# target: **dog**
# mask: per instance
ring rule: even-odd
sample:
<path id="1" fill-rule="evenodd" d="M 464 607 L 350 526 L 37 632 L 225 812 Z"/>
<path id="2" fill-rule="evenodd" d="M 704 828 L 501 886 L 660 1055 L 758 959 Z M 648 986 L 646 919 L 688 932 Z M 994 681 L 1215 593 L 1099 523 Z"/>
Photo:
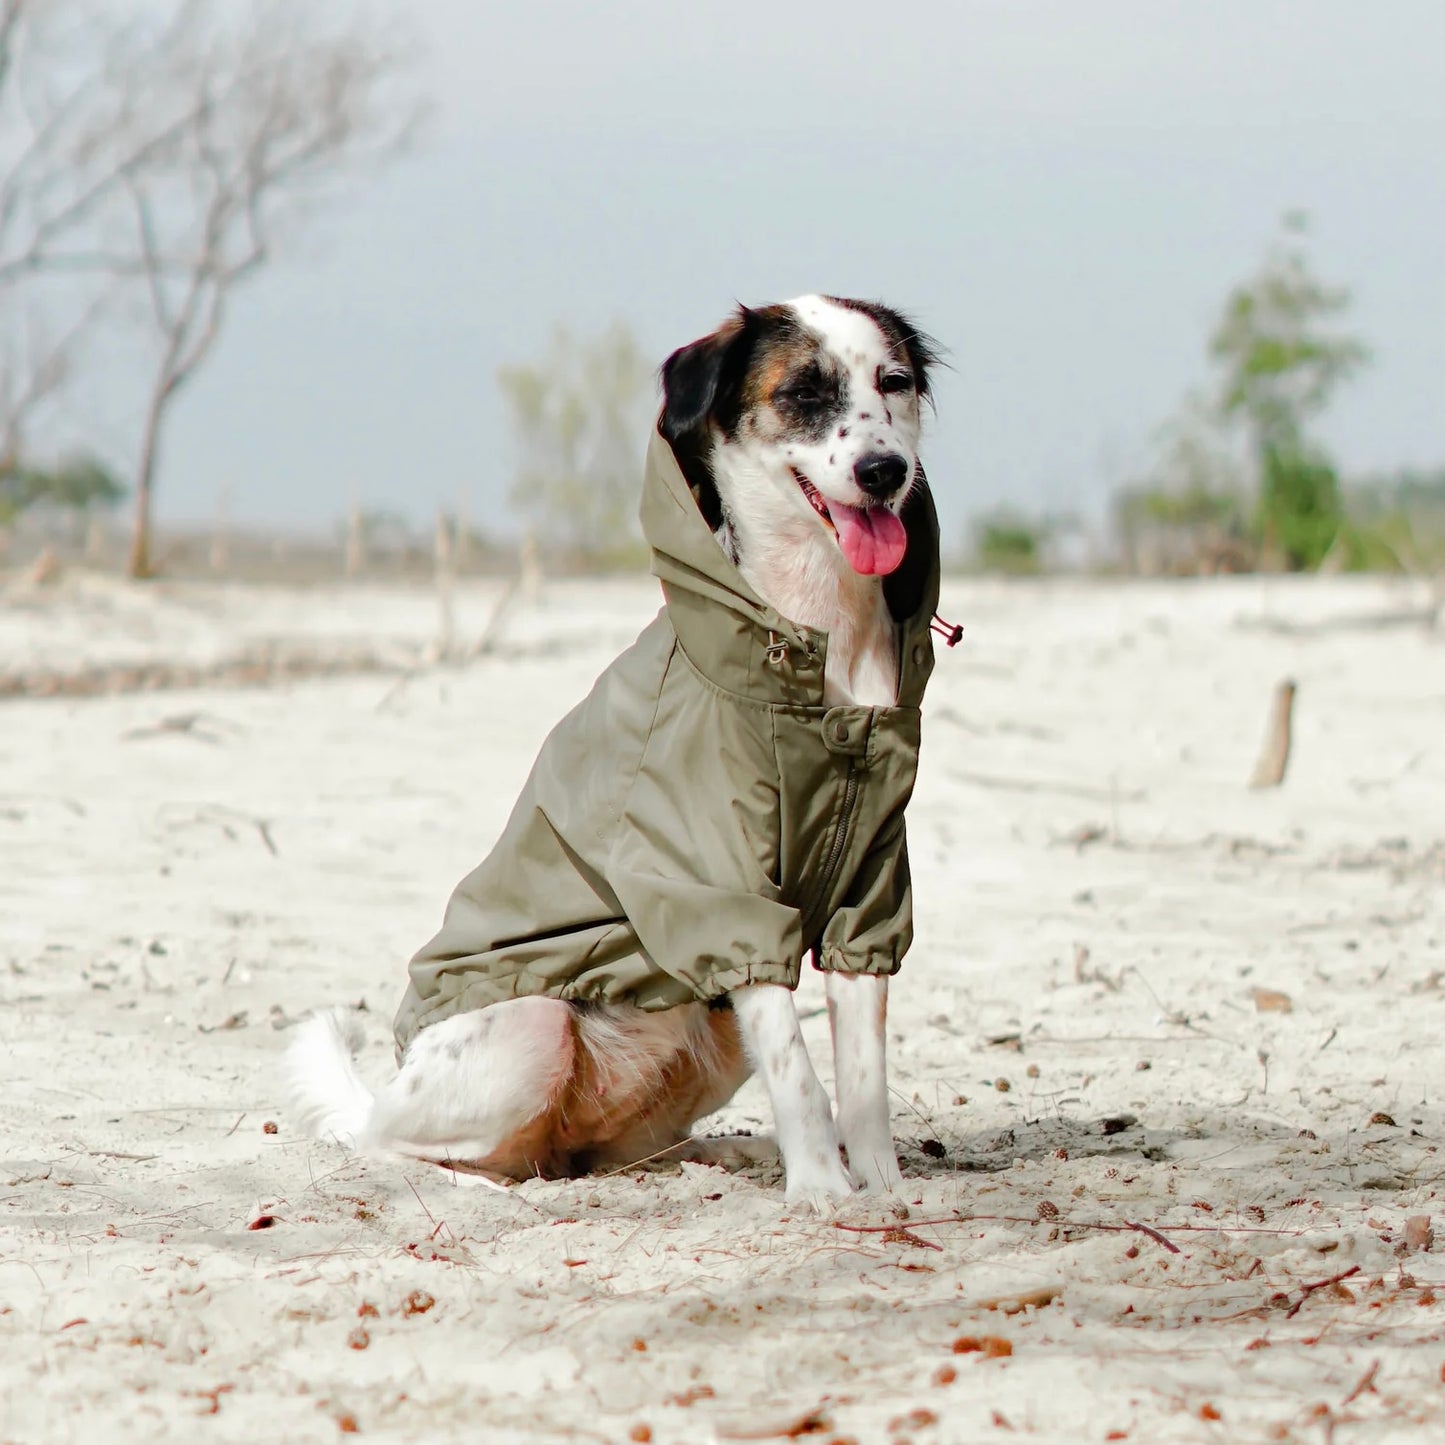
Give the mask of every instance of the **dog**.
<path id="1" fill-rule="evenodd" d="M 688 786 L 645 750 L 570 786 L 556 777 L 610 731 L 628 733 L 630 693 L 606 672 L 588 702 L 557 727 L 586 741 L 570 752 L 549 738 L 541 793 L 525 794 L 490 860 L 459 888 L 438 941 L 414 961 L 398 1073 L 374 1093 L 355 1069 L 356 1024 L 336 1010 L 302 1023 L 286 1059 L 286 1088 L 301 1126 L 358 1148 L 421 1158 L 496 1180 L 572 1176 L 665 1156 L 734 1165 L 764 1157 L 765 1140 L 694 1138 L 695 1122 L 723 1106 L 754 1069 L 767 1087 L 789 1199 L 824 1211 L 857 1190 L 888 1194 L 902 1185 L 889 1122 L 885 1033 L 888 981 L 912 935 L 903 815 L 917 757 L 916 705 L 933 658 L 926 620 L 937 599 L 937 529 L 918 452 L 937 348 L 903 313 L 875 303 L 812 295 L 775 306 L 737 309 L 716 331 L 672 353 L 661 369 L 662 407 L 653 444 L 671 490 L 652 492 L 652 452 L 642 506 L 685 539 L 661 544 L 648 532 L 669 606 L 627 655 L 666 658 L 650 728 L 662 728 L 673 677 L 689 709 L 676 728 L 731 707 L 746 727 L 804 728 L 834 795 L 807 784 L 795 806 L 818 805 L 807 848 L 810 884 L 789 894 L 786 861 L 746 859 L 731 830 L 713 847 L 759 897 L 717 893 L 692 855 L 746 807 L 788 807 L 789 767 L 764 759 L 759 780 L 720 773 L 717 827 L 684 810 L 654 809 L 647 865 L 615 866 L 628 847 L 639 790 Z M 510 923 L 531 905 L 498 855 L 553 846 L 571 809 L 600 789 L 599 815 L 616 834 L 604 862 L 576 864 L 607 904 L 590 917 Z M 754 912 L 777 932 L 777 952 L 813 951 L 824 971 L 836 1076 L 837 1121 L 802 1039 L 793 995 L 798 958 L 770 960 L 746 930 Z M 668 955 L 677 937 L 711 929 L 759 957 L 744 965 L 726 957 L 702 972 Z M 553 989 L 529 961 L 556 938 L 583 938 L 576 971 Z M 650 932 L 642 885 L 667 888 L 668 930 Z M 763 703 L 705 677 L 710 650 L 718 650 L 740 689 L 762 688 Z M 868 793 L 895 773 L 861 842 Z M 627 795 L 606 793 L 629 768 L 636 776 Z M 807 670 L 825 653 L 821 681 Z"/>

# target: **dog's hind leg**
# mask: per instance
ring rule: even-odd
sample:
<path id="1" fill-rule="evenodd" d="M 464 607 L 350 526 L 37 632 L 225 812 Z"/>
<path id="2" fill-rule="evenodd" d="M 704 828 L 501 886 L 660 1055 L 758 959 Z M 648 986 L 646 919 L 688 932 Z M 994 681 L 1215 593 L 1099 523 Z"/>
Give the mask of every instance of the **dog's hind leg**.
<path id="1" fill-rule="evenodd" d="M 780 1165 L 781 1152 L 774 1139 L 749 1135 L 728 1135 L 684 1140 L 668 1153 L 667 1158 L 708 1165 L 733 1172 L 754 1168 Z"/>
<path id="2" fill-rule="evenodd" d="M 298 1121 L 308 1132 L 365 1151 L 386 1151 L 431 1160 L 472 1164 L 522 1178 L 549 1162 L 553 1111 L 570 1084 L 577 1060 L 572 1015 L 567 1003 L 549 998 L 523 998 L 460 1014 L 424 1029 L 409 1045 L 398 1073 L 372 1095 L 351 1060 L 360 1038 L 355 1022 L 336 1009 L 318 1014 L 301 1025 L 287 1058 L 287 1086 Z"/>
<path id="3" fill-rule="evenodd" d="M 777 1140 L 786 1171 L 786 1197 L 791 1201 L 805 1201 L 821 1211 L 853 1191 L 839 1154 L 837 1136 L 828 1099 L 811 1064 L 800 1029 L 792 992 L 782 985 L 757 984 L 740 988 L 730 994 L 742 1040 L 767 1088 L 773 1110 Z"/>
<path id="4" fill-rule="evenodd" d="M 886 1015 L 888 980 L 885 976 L 847 974 L 831 970 L 826 975 L 826 989 L 833 1044 L 839 1133 L 847 1150 L 850 1173 L 861 1189 L 885 1192 L 899 1188 L 902 1182 L 890 1126 L 886 1065 Z"/>
<path id="5" fill-rule="evenodd" d="M 743 1140 L 743 1148 L 728 1150 L 726 1141 L 691 1138 L 694 1122 L 726 1105 L 751 1071 L 732 1010 L 688 1004 L 657 1013 L 616 1006 L 578 1012 L 578 1035 L 584 1059 L 578 1070 L 581 1097 L 568 1110 L 577 1144 L 591 1170 L 611 1169 L 644 1163 L 662 1166 L 684 1160 L 729 1166 L 776 1160 L 777 1151 L 770 1141 Z"/>
<path id="6" fill-rule="evenodd" d="M 448 1018 L 426 1028 L 411 1041 L 396 1076 L 377 1093 L 360 1147 L 371 1147 L 432 1159 L 481 1163 L 510 1160 L 517 1137 L 549 1110 L 567 1086 L 575 1066 L 575 1049 L 570 1007 L 560 1000 L 534 997 L 510 1000 Z M 528 1161 L 520 1161 L 520 1171 L 529 1174 Z"/>

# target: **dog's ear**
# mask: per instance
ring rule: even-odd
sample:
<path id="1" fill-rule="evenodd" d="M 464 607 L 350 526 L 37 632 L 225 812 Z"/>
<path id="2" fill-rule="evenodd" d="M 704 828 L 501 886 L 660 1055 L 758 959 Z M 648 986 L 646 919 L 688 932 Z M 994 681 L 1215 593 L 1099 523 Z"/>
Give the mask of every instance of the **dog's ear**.
<path id="1" fill-rule="evenodd" d="M 740 357 L 750 325 L 751 315 L 747 308 L 740 306 L 735 314 L 714 332 L 677 350 L 667 358 L 661 369 L 663 404 L 660 428 L 664 437 L 673 443 L 702 427 L 712 414 L 742 366 Z"/>
<path id="2" fill-rule="evenodd" d="M 942 361 L 942 352 L 937 342 L 921 330 L 907 317 L 895 311 L 892 316 L 901 333 L 902 343 L 914 374 L 915 388 L 920 399 L 932 401 L 932 369 Z"/>
<path id="3" fill-rule="evenodd" d="M 840 304 L 869 316 L 893 346 L 902 349 L 912 369 L 916 393 L 920 399 L 932 400 L 931 379 L 932 369 L 942 361 L 942 348 L 904 313 L 877 302 L 832 298 Z"/>
<path id="4" fill-rule="evenodd" d="M 935 565 L 938 525 L 930 488 L 920 463 L 915 481 L 899 513 L 908 539 L 903 562 L 882 580 L 884 596 L 895 621 L 902 622 L 913 617 L 922 606 L 926 584 Z"/>

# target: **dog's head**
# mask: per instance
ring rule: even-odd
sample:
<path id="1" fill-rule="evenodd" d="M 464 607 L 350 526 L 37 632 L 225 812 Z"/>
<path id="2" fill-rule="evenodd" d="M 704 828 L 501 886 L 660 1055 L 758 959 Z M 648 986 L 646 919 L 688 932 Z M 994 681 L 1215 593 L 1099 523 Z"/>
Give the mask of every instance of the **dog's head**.
<path id="1" fill-rule="evenodd" d="M 929 396 L 929 373 L 937 349 L 904 315 L 875 303 L 809 295 L 788 303 L 757 309 L 741 307 L 717 331 L 675 352 L 662 366 L 664 402 L 660 426 L 678 458 L 710 526 L 736 555 L 739 549 L 827 539 L 856 574 L 889 574 L 901 563 L 907 543 L 899 513 L 917 477 L 922 404 Z"/>

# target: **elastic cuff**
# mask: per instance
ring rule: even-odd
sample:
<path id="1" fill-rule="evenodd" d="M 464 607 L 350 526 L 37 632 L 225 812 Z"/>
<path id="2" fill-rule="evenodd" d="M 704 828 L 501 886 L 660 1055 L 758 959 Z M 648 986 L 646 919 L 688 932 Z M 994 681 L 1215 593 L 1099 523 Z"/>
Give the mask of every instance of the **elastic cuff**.
<path id="1" fill-rule="evenodd" d="M 771 984 L 796 989 L 800 978 L 801 960 L 795 960 L 790 963 L 751 963 L 727 969 L 716 970 L 707 976 L 707 994 L 700 994 L 703 1001 L 723 996 L 737 988 L 758 984 Z"/>
<path id="2" fill-rule="evenodd" d="M 825 945 L 814 954 L 814 964 L 820 971 L 891 976 L 899 971 L 902 960 L 896 950 L 873 949 L 863 953 L 850 952 L 836 945 Z"/>

